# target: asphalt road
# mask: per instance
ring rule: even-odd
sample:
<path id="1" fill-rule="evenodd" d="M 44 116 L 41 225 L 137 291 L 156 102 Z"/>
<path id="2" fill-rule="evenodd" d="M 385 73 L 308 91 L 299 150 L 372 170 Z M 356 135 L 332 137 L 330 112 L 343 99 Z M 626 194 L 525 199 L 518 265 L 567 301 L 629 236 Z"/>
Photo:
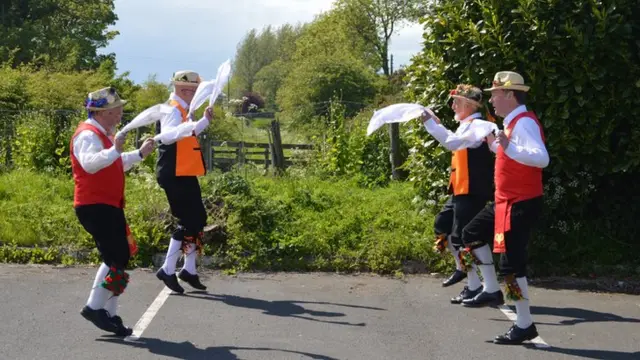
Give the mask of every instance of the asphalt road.
<path id="1" fill-rule="evenodd" d="M 109 359 L 367 359 L 494 359 L 499 360 L 528 359 L 640 359 L 640 296 L 589 293 L 585 292 L 531 288 L 532 312 L 542 339 L 550 347 L 539 347 L 534 344 L 518 346 L 501 346 L 490 343 L 494 336 L 507 330 L 511 323 L 506 313 L 497 308 L 469 309 L 449 304 L 449 300 L 461 287 L 441 288 L 440 279 L 428 276 L 410 276 L 401 280 L 367 275 L 349 276 L 330 274 L 249 274 L 226 276 L 216 272 L 202 273 L 203 281 L 209 288 L 207 293 L 169 294 L 151 271 L 138 270 L 131 273 L 131 282 L 120 302 L 119 314 L 131 328 L 144 316 L 147 324 L 139 338 L 120 339 L 107 335 L 82 318 L 79 313 L 87 298 L 95 273 L 94 268 L 60 268 L 44 266 L 0 265 L 1 294 L 0 359 Z"/>

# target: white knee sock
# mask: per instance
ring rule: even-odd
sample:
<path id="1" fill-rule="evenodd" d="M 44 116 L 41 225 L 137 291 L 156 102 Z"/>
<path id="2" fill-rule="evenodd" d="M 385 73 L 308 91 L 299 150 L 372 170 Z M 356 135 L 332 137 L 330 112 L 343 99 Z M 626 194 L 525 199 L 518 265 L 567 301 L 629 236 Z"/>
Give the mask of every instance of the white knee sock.
<path id="1" fill-rule="evenodd" d="M 167 275 L 171 275 L 175 273 L 175 269 L 177 261 L 181 254 L 181 249 L 182 241 L 179 241 L 172 238 L 170 242 L 166 257 L 164 263 L 162 267 Z"/>
<path id="2" fill-rule="evenodd" d="M 479 265 L 480 270 L 484 281 L 484 291 L 490 293 L 496 292 L 500 290 L 499 284 L 497 280 L 497 275 L 493 263 L 493 259 L 489 245 L 482 246 L 484 247 L 473 250 L 473 254 L 484 264 L 491 264 L 489 265 Z"/>
<path id="3" fill-rule="evenodd" d="M 104 307 L 111 317 L 116 316 L 117 314 L 117 309 L 118 305 L 117 304 L 119 296 L 114 296 L 112 295 L 107 301 L 105 307 Z"/>
<path id="4" fill-rule="evenodd" d="M 477 272 L 478 270 L 477 265 L 473 264 L 472 266 L 472 270 L 468 272 L 467 277 L 467 285 L 470 291 L 471 290 L 477 290 L 482 284 L 479 277 Z"/>
<path id="5" fill-rule="evenodd" d="M 112 292 L 101 286 L 101 284 L 105 279 L 109 271 L 109 267 L 103 263 L 99 268 L 96 274 L 91 292 L 86 305 L 90 307 L 91 309 L 96 310 L 104 308 L 108 298 L 112 295 Z"/>
<path id="6" fill-rule="evenodd" d="M 189 244 L 185 258 L 183 268 L 183 270 L 185 270 L 194 276 L 197 272 L 196 267 L 196 263 L 197 253 L 195 244 Z"/>
<path id="7" fill-rule="evenodd" d="M 516 325 L 520 328 L 524 329 L 530 326 L 533 322 L 533 320 L 530 311 L 529 298 L 528 289 L 528 285 L 526 277 L 519 278 L 515 278 L 521 290 L 524 300 L 520 300 L 515 302 L 516 312 L 517 316 Z"/>
<path id="8" fill-rule="evenodd" d="M 459 250 L 456 250 L 451 243 L 452 242 L 448 242 L 447 248 L 452 255 L 453 255 L 455 263 L 456 263 L 456 269 L 462 271 L 463 271 L 463 268 L 459 258 Z"/>

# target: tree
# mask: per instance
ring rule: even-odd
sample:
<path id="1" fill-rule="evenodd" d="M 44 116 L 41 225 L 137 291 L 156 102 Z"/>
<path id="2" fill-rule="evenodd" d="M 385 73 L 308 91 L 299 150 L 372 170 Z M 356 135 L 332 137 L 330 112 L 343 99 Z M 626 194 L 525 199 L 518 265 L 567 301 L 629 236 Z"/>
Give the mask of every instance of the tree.
<path id="1" fill-rule="evenodd" d="M 95 69 L 105 60 L 115 60 L 114 54 L 98 55 L 97 50 L 106 46 L 108 42 L 118 35 L 117 31 L 107 30 L 108 26 L 115 24 L 117 17 L 114 12 L 114 0 L 88 0 L 80 2 L 65 0 L 8 0 L 0 4 L 0 36 L 3 40 L 0 50 L 0 61 L 9 63 L 13 66 L 30 63 L 39 68 L 45 67 L 56 70 L 78 70 Z"/>
<path id="2" fill-rule="evenodd" d="M 379 87 L 378 79 L 374 72 L 362 61 L 349 56 L 335 56 L 318 56 L 311 58 L 295 67 L 286 79 L 278 94 L 278 102 L 285 116 L 292 118 L 297 125 L 309 125 L 315 116 L 328 116 L 329 102 L 336 98 L 348 105 L 344 115 L 349 116 L 354 115 L 372 101 Z"/>
<path id="3" fill-rule="evenodd" d="M 368 44 L 374 47 L 379 64 L 386 76 L 390 76 L 391 72 L 389 64 L 389 47 L 391 38 L 408 20 L 412 19 L 420 2 L 413 0 L 338 0 L 335 6 L 345 15 L 345 19 L 350 26 L 353 35 L 359 36 Z"/>
<path id="4" fill-rule="evenodd" d="M 388 78 L 391 74 L 389 63 L 389 46 L 392 35 L 408 20 L 415 16 L 420 2 L 413 0 L 338 0 L 335 7 L 339 9 L 346 15 L 346 21 L 351 25 L 351 29 L 367 43 L 374 47 L 378 62 L 384 73 Z M 389 126 L 392 170 L 394 179 L 400 179 L 406 175 L 399 169 L 403 161 L 400 151 L 400 145 L 399 124 L 393 123 Z"/>

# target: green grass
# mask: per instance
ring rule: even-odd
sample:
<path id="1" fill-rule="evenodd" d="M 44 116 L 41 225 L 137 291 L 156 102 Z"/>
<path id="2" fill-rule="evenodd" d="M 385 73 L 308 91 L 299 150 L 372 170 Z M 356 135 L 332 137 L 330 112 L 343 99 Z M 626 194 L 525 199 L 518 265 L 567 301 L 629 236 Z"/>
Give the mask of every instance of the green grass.
<path id="1" fill-rule="evenodd" d="M 225 243 L 207 245 L 206 254 L 215 254 L 224 260 L 223 267 L 238 270 L 279 270 L 370 271 L 385 273 L 400 271 L 406 260 L 423 261 L 432 271 L 449 265 L 431 250 L 433 215 L 419 214 L 411 205 L 414 192 L 408 183 L 395 183 L 386 188 L 366 189 L 347 179 L 325 179 L 288 175 L 278 178 L 248 172 L 247 176 L 235 173 L 211 174 L 201 179 L 203 198 L 209 209 L 209 223 L 221 224 L 228 235 Z M 0 175 L 0 239 L 5 245 L 0 252 L 0 261 L 32 262 L 41 261 L 56 262 L 54 255 L 44 253 L 32 254 L 16 254 L 14 246 L 54 246 L 77 250 L 90 250 L 94 248 L 93 242 L 79 224 L 72 209 L 73 183 L 69 176 L 54 176 L 25 171 L 14 171 Z M 174 219 L 170 216 L 164 195 L 151 174 L 142 171 L 127 177 L 127 217 L 140 248 L 140 254 L 133 259 L 132 266 L 149 265 L 153 254 L 165 251 Z"/>

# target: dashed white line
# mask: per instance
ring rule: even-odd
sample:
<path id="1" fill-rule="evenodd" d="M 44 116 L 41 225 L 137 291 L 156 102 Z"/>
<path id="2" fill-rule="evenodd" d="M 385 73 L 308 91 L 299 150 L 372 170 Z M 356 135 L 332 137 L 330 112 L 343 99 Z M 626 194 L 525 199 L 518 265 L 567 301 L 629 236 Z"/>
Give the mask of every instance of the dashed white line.
<path id="1" fill-rule="evenodd" d="M 517 318 L 516 312 L 515 314 L 508 305 L 500 305 L 499 308 L 511 321 L 515 322 Z M 537 337 L 530 341 L 534 343 L 537 348 L 550 348 L 551 346 L 546 343 L 540 336 Z"/>
<path id="2" fill-rule="evenodd" d="M 151 322 L 154 317 L 160 309 L 168 297 L 172 290 L 165 286 L 153 302 L 135 325 L 132 334 L 124 339 L 126 341 L 134 341 L 138 340 L 144 331 L 148 326 Z"/>

